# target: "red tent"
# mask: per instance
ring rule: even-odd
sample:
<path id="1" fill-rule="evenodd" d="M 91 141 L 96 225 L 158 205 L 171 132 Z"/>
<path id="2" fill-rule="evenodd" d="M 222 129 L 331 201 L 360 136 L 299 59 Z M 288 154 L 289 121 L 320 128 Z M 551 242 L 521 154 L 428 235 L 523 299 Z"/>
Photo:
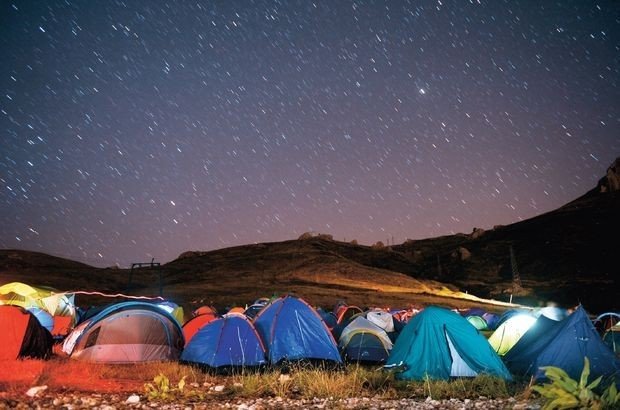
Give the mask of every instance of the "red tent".
<path id="1" fill-rule="evenodd" d="M 53 343 L 52 337 L 48 330 L 41 325 L 34 315 L 21 307 L 9 305 L 0 305 L 0 347 L 0 360 L 13 360 L 19 358 L 31 357 L 36 358 L 46 358 L 50 356 Z"/>
<path id="2" fill-rule="evenodd" d="M 195 334 L 204 326 L 218 318 L 218 316 L 214 313 L 207 313 L 196 316 L 185 323 L 182 328 L 186 346 Z"/>

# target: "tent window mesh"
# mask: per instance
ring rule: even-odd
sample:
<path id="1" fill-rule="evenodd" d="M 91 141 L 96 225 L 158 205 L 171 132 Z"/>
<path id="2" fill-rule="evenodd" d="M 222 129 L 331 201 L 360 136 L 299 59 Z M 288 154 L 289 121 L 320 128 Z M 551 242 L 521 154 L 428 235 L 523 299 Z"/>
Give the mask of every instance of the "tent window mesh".
<path id="1" fill-rule="evenodd" d="M 94 346 L 96 343 L 98 338 L 99 332 L 101 328 L 97 327 L 96 329 L 91 332 L 88 336 L 84 347 L 85 349 Z"/>

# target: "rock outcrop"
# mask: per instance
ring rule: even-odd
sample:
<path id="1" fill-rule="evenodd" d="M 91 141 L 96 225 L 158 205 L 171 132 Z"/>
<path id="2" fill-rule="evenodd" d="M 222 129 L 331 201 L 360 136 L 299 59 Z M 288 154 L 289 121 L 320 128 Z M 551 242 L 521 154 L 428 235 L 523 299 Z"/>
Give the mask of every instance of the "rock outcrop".
<path id="1" fill-rule="evenodd" d="M 620 157 L 618 157 L 611 165 L 607 170 L 606 176 L 599 180 L 598 185 L 598 191 L 602 193 L 609 192 L 613 192 L 620 191 Z"/>

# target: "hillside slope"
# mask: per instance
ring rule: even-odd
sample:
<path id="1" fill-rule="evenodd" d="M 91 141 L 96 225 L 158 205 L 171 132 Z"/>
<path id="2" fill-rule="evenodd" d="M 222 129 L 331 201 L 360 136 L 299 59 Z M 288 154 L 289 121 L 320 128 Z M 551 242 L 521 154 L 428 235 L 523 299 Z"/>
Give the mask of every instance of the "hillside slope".
<path id="1" fill-rule="evenodd" d="M 620 158 L 612 166 L 596 188 L 561 208 L 527 220 L 489 230 L 476 229 L 470 234 L 460 234 L 407 242 L 389 247 L 373 247 L 335 241 L 328 235 L 308 236 L 295 240 L 241 246 L 205 252 L 186 252 L 158 269 L 143 268 L 132 272 L 126 269 L 99 269 L 76 262 L 39 253 L 14 250 L 0 251 L 0 283 L 19 281 L 67 290 L 94 290 L 108 293 L 127 292 L 137 295 L 157 295 L 162 288 L 165 296 L 191 308 L 204 303 L 212 303 L 220 306 L 243 305 L 257 298 L 276 294 L 295 293 L 315 304 L 330 306 L 340 299 L 358 305 L 402 306 L 433 303 L 463 308 L 482 303 L 471 295 L 535 305 L 555 302 L 568 307 L 582 302 L 592 312 L 619 309 L 616 277 L 620 269 L 616 253 L 618 248 L 616 239 L 620 226 Z M 519 274 L 521 286 L 515 287 L 514 272 Z"/>

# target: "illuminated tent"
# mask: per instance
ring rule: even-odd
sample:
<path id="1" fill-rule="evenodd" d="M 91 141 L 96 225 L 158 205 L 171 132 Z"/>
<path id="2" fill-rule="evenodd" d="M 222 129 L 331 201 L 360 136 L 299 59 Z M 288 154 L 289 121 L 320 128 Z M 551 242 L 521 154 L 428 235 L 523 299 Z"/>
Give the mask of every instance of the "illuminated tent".
<path id="1" fill-rule="evenodd" d="M 370 321 L 362 316 L 358 316 L 345 327 L 340 336 L 339 342 L 338 346 L 345 360 L 353 362 L 378 363 L 384 363 L 388 357 L 393 345 L 385 330 Z"/>
<path id="2" fill-rule="evenodd" d="M 184 323 L 184 311 L 182 307 L 173 302 L 170 301 L 158 302 L 157 305 L 159 308 L 164 310 L 177 320 L 180 326 Z"/>
<path id="3" fill-rule="evenodd" d="M 562 368 L 572 378 L 578 380 L 584 365 L 584 357 L 588 357 L 590 362 L 591 376 L 592 380 L 600 376 L 616 376 L 620 370 L 620 365 L 611 350 L 604 344 L 584 310 L 580 305 L 571 315 L 559 322 L 554 321 L 544 316 L 540 316 L 534 324 L 504 357 L 507 366 L 513 373 L 521 376 L 533 376 L 538 379 L 544 378 L 544 373 L 539 367 L 544 366 L 553 366 Z"/>
<path id="4" fill-rule="evenodd" d="M 23 307 L 27 309 L 40 309 L 48 312 L 52 317 L 54 323 L 51 330 L 52 336 L 63 336 L 67 334 L 76 322 L 76 310 L 74 300 L 74 295 L 70 293 L 64 293 L 51 288 L 41 287 L 35 287 L 19 282 L 11 282 L 0 287 L 0 305 L 10 305 Z"/>
<path id="5" fill-rule="evenodd" d="M 177 360 L 184 345 L 183 332 L 176 319 L 156 305 L 142 302 L 124 302 L 109 306 L 76 327 L 63 343 L 63 351 L 75 359 L 92 362 L 113 363 L 128 363 Z"/>
<path id="6" fill-rule="evenodd" d="M 2 305 L 0 309 L 0 360 L 13 360 L 19 358 L 46 358 L 51 355 L 53 340 L 51 335 L 39 322 L 32 313 L 18 306 Z"/>
<path id="7" fill-rule="evenodd" d="M 181 356 L 181 361 L 200 365 L 219 372 L 225 372 L 237 369 L 259 367 L 266 364 L 265 350 L 256 330 L 248 318 L 242 314 L 235 313 L 224 316 L 211 322 L 200 329 L 186 346 Z"/>
<path id="8" fill-rule="evenodd" d="M 546 317 L 555 321 L 559 321 L 567 317 L 569 314 L 567 310 L 556 306 L 549 306 L 534 310 L 534 315 L 537 317 L 541 316 L 546 316 Z"/>
<path id="9" fill-rule="evenodd" d="M 71 316 L 75 316 L 74 294 L 64 293 L 50 288 L 40 287 L 35 287 L 19 282 L 13 282 L 0 286 L 0 304 L 19 306 L 26 308 L 35 307 L 46 310 L 52 315 Z"/>
<path id="10" fill-rule="evenodd" d="M 261 311 L 255 319 L 254 324 L 267 350 L 267 357 L 272 364 L 277 364 L 286 361 L 320 361 L 340 363 L 342 362 L 335 340 L 324 322 L 316 311 L 304 301 L 291 295 L 274 300 Z"/>
<path id="11" fill-rule="evenodd" d="M 536 317 L 523 313 L 525 314 L 514 315 L 500 325 L 489 338 L 488 341 L 493 348 L 500 356 L 504 356 L 518 341 L 536 321 Z"/>
<path id="12" fill-rule="evenodd" d="M 473 377 L 479 374 L 488 374 L 510 380 L 511 376 L 499 357 L 491 347 L 485 338 L 464 318 L 458 314 L 443 308 L 431 306 L 426 308 L 412 318 L 402 331 L 396 342 L 388 359 L 386 367 L 393 367 L 397 371 L 396 378 L 404 380 L 444 379 L 463 376 Z"/>

